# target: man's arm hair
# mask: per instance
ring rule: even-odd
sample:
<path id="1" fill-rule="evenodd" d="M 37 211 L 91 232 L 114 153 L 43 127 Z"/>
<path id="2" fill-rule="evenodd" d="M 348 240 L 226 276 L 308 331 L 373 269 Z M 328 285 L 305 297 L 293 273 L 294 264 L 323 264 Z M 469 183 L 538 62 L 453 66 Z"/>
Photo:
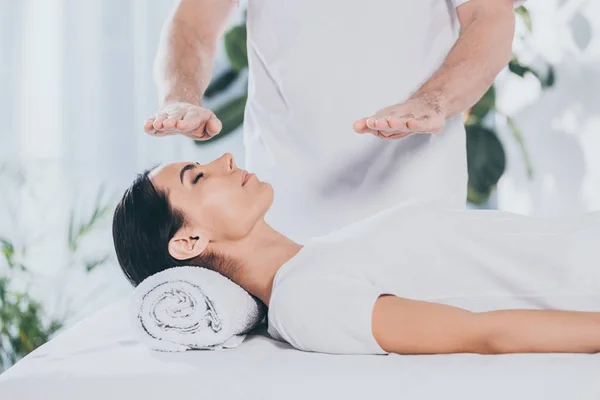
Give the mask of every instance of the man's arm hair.
<path id="1" fill-rule="evenodd" d="M 514 6 L 514 0 L 472 0 L 456 8 L 461 28 L 461 35 L 449 53 L 442 65 L 433 75 L 412 97 L 421 97 L 442 110 L 447 118 L 453 117 L 475 104 L 493 83 L 496 76 L 506 65 L 511 57 L 515 25 Z"/>
<path id="2" fill-rule="evenodd" d="M 224 32 L 229 16 L 238 4 L 238 0 L 180 0 L 169 17 L 163 28 L 154 67 L 154 74 L 159 96 L 159 102 L 163 104 L 169 101 L 181 101 L 193 104 L 200 105 L 202 97 L 212 77 L 212 68 L 217 44 Z"/>

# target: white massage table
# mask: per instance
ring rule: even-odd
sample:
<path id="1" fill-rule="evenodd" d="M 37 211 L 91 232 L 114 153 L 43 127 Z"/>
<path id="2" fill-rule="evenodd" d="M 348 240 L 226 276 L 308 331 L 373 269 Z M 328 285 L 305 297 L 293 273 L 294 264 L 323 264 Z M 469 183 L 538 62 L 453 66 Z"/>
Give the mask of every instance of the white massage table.
<path id="1" fill-rule="evenodd" d="M 75 400 L 226 399 L 303 399 L 451 399 L 470 400 L 491 399 L 600 400 L 600 355 L 515 355 L 497 356 L 459 355 L 437 356 L 336 356 L 301 352 L 259 334 L 251 336 L 238 349 L 215 351 L 196 351 L 184 353 L 160 353 L 147 350 L 132 337 L 126 318 L 126 302 L 119 302 L 80 322 L 34 352 L 0 376 L 0 400 Z"/>

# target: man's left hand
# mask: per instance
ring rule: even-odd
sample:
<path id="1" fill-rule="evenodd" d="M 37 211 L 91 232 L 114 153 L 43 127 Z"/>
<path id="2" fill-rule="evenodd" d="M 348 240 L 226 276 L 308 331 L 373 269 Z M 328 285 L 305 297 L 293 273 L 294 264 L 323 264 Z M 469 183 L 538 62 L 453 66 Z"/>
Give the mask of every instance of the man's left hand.
<path id="1" fill-rule="evenodd" d="M 375 135 L 383 139 L 401 139 L 415 133 L 423 134 L 436 133 L 442 132 L 445 125 L 446 115 L 442 108 L 433 102 L 419 96 L 415 96 L 403 103 L 394 105 L 380 110 L 372 116 L 360 119 L 355 122 L 353 127 L 356 132 L 361 134 L 370 133 Z"/>

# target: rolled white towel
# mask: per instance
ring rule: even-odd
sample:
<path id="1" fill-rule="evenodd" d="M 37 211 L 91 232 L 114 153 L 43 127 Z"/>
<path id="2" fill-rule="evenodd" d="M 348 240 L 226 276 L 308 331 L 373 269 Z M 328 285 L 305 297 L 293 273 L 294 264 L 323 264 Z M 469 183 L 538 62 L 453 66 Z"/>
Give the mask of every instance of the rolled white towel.
<path id="1" fill-rule="evenodd" d="M 135 288 L 131 303 L 131 318 L 136 334 L 142 342 L 152 349 L 160 351 L 184 351 L 192 349 L 210 349 L 231 348 L 239 346 L 245 338 L 245 334 L 264 320 L 265 312 L 264 305 L 232 281 L 216 272 L 201 267 L 177 267 L 168 269 L 147 278 Z"/>

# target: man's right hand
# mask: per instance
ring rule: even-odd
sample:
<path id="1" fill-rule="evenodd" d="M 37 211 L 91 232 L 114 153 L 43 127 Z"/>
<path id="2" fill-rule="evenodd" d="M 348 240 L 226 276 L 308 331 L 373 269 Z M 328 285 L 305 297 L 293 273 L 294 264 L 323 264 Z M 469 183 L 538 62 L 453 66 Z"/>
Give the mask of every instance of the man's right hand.
<path id="1" fill-rule="evenodd" d="M 222 123 L 213 112 L 205 108 L 190 103 L 175 101 L 171 101 L 166 103 L 152 116 L 148 118 L 144 126 L 146 133 L 156 136 L 164 136 L 168 135 L 181 134 L 195 140 L 209 140 L 220 132 L 222 128 Z"/>

